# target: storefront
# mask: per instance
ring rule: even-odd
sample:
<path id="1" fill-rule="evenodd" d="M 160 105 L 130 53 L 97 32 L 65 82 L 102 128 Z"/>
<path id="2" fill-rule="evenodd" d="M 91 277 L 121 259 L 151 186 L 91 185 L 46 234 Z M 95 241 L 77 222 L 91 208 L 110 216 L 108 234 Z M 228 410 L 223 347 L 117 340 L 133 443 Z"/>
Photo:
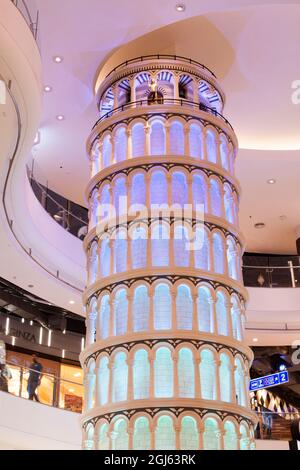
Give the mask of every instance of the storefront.
<path id="1" fill-rule="evenodd" d="M 41 403 L 46 405 L 59 407 L 71 411 L 81 413 L 83 404 L 83 375 L 81 367 L 64 363 L 40 356 L 38 360 L 42 366 L 42 377 L 40 385 L 37 390 L 38 397 Z M 6 362 L 11 374 L 11 378 L 8 382 L 8 388 L 10 393 L 23 398 L 28 399 L 28 394 L 27 387 L 32 361 L 32 355 L 7 349 L 6 354 Z"/>

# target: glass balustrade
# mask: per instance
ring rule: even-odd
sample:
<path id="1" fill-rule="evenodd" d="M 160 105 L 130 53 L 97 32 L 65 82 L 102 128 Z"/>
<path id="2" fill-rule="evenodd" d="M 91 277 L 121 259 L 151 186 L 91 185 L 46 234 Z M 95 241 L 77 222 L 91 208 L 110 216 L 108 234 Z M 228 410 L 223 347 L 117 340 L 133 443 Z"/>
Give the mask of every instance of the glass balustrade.
<path id="1" fill-rule="evenodd" d="M 41 382 L 37 390 L 37 394 L 41 404 L 55 407 L 70 411 L 81 413 L 83 406 L 83 393 L 82 372 L 80 368 L 67 365 L 61 365 L 60 373 L 60 377 L 53 374 L 47 373 L 42 374 Z M 27 388 L 30 368 L 9 362 L 6 364 L 8 371 L 8 393 L 24 399 L 29 399 Z M 65 377 L 73 376 L 73 380 L 68 380 Z"/>

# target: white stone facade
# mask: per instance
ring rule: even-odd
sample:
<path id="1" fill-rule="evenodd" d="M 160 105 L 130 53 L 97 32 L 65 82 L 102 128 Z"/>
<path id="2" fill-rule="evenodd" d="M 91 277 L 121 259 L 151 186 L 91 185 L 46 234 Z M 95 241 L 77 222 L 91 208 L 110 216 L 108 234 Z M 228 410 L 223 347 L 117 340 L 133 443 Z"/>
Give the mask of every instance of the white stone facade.
<path id="1" fill-rule="evenodd" d="M 211 72 L 201 65 L 187 59 L 163 56 L 152 56 L 129 61 L 116 68 L 102 83 L 98 92 L 101 117 L 93 129 L 88 144 L 91 166 L 91 179 L 87 192 L 90 205 L 90 222 L 85 244 L 88 262 L 88 284 L 84 297 L 87 314 L 87 340 L 81 359 L 85 374 L 85 410 L 82 420 L 84 449 L 175 449 L 253 449 L 255 416 L 250 410 L 248 386 L 252 352 L 243 344 L 246 292 L 243 286 L 241 270 L 243 238 L 238 228 L 238 211 L 240 188 L 234 174 L 237 141 L 232 128 L 222 114 L 224 96 Z M 201 244 L 191 249 L 189 233 Z M 178 215 L 183 207 L 188 209 L 183 219 Z M 162 205 L 176 209 L 162 213 Z"/>

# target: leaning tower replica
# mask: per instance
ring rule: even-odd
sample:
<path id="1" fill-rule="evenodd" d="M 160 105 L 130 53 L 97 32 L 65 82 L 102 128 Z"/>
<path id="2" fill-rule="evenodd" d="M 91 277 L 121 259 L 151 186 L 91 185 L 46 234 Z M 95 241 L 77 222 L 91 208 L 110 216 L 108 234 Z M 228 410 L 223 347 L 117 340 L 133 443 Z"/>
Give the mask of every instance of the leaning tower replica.
<path id="1" fill-rule="evenodd" d="M 85 374 L 85 408 L 82 418 L 83 448 L 105 450 L 146 450 L 249 449 L 254 447 L 255 416 L 250 409 L 248 392 L 249 370 L 253 356 L 243 339 L 246 294 L 241 273 L 243 238 L 238 227 L 239 184 L 234 175 L 237 140 L 231 125 L 223 116 L 224 96 L 213 73 L 198 62 L 178 56 L 152 55 L 126 61 L 111 71 L 99 86 L 98 95 L 100 118 L 94 127 L 88 141 L 91 177 L 87 190 L 90 213 L 88 233 L 84 243 L 88 262 L 88 285 L 84 295 L 87 318 L 86 346 L 80 357 Z"/>

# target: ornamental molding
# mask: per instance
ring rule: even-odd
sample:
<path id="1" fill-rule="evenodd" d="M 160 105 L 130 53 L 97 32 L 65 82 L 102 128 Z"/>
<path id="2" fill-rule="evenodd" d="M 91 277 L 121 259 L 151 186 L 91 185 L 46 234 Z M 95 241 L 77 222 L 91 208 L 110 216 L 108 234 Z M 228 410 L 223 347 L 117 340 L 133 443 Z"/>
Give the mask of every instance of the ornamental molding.
<path id="1" fill-rule="evenodd" d="M 149 231 L 152 224 L 154 224 L 157 222 L 162 222 L 168 224 L 172 226 L 177 222 L 182 222 L 182 217 L 176 217 L 172 216 L 170 217 L 156 216 L 158 217 L 140 218 L 136 218 L 132 220 L 128 220 L 123 223 L 116 223 L 113 227 L 108 223 L 106 227 L 101 231 L 101 236 L 99 232 L 98 232 L 90 238 L 86 238 L 84 243 L 84 247 L 87 253 L 95 242 L 98 244 L 102 239 L 102 235 L 106 235 L 104 239 L 111 238 L 112 234 L 119 229 L 125 228 L 128 232 L 135 225 L 141 226 L 139 225 L 147 226 Z M 184 218 L 184 223 L 187 224 L 194 229 L 197 225 L 202 224 L 211 232 L 215 230 L 221 231 L 225 238 L 231 237 L 242 250 L 243 248 L 243 244 L 235 234 L 221 225 L 211 222 L 206 221 L 198 218 Z"/>
<path id="2" fill-rule="evenodd" d="M 188 343 L 195 347 L 198 351 L 204 346 L 211 346 L 218 353 L 223 349 L 229 350 L 234 358 L 238 355 L 242 357 L 243 360 L 249 362 L 249 357 L 243 352 L 234 347 L 224 343 L 217 341 L 212 340 L 212 341 L 206 339 L 204 340 L 199 339 L 179 338 L 166 338 L 144 339 L 120 343 L 109 346 L 107 346 L 92 353 L 86 357 L 83 364 L 87 367 L 89 362 L 93 359 L 96 363 L 98 359 L 103 353 L 111 356 L 117 349 L 125 349 L 129 353 L 134 347 L 138 345 L 142 345 L 147 346 L 151 351 L 157 344 L 168 344 L 175 349 L 182 344 L 186 344 Z"/>
<path id="3" fill-rule="evenodd" d="M 105 132 L 113 132 L 116 126 L 122 124 L 129 125 L 133 121 L 137 119 L 141 119 L 147 122 L 154 117 L 161 117 L 168 121 L 169 120 L 174 117 L 179 117 L 187 122 L 187 123 L 192 120 L 200 122 L 204 127 L 213 126 L 217 130 L 218 134 L 225 134 L 229 142 L 235 147 L 235 143 L 229 133 L 211 121 L 204 118 L 200 117 L 195 114 L 190 114 L 186 111 L 178 112 L 156 112 L 150 111 L 148 106 L 147 108 L 149 111 L 142 114 L 136 114 L 132 116 L 125 118 L 120 118 L 106 127 L 102 126 L 105 121 L 101 121 L 101 129 L 97 133 L 97 134 L 91 142 L 89 142 L 89 146 L 88 151 L 90 152 L 93 147 L 100 139 Z M 134 109 L 136 112 L 139 108 L 130 108 L 130 111 Z M 212 116 L 216 119 L 222 119 L 217 116 Z M 210 114 L 200 110 L 201 112 L 211 116 Z M 96 133 L 97 126 L 95 126 L 93 130 Z M 228 125 L 224 117 L 224 124 Z M 230 130 L 234 133 L 233 129 Z M 117 114 L 113 116 L 119 116 Z M 164 106 L 169 106 L 165 104 Z"/>
<path id="4" fill-rule="evenodd" d="M 122 278 L 122 280 L 117 281 L 94 290 L 92 293 L 88 294 L 88 298 L 86 300 L 86 307 L 88 308 L 92 300 L 94 299 L 98 300 L 102 293 L 112 294 L 113 291 L 120 286 L 124 286 L 128 289 L 132 287 L 136 283 L 142 281 L 150 286 L 160 280 L 168 280 L 173 286 L 179 281 L 188 280 L 195 288 L 202 283 L 211 286 L 215 291 L 220 287 L 225 289 L 229 295 L 236 294 L 242 303 L 246 303 L 246 298 L 236 289 L 220 281 L 205 277 L 199 276 L 194 276 L 182 274 L 178 275 L 174 274 L 155 274 L 153 275 L 135 276 L 128 278 Z"/>
<path id="5" fill-rule="evenodd" d="M 124 417 L 129 420 L 133 418 L 136 414 L 143 413 L 147 414 L 152 420 L 158 414 L 164 412 L 171 413 L 174 417 L 179 418 L 181 414 L 188 412 L 197 414 L 202 420 L 207 415 L 211 415 L 213 414 L 217 416 L 224 422 L 229 417 L 234 418 L 238 424 L 245 421 L 250 428 L 254 423 L 254 419 L 252 420 L 249 418 L 238 413 L 227 411 L 212 409 L 205 407 L 178 406 L 162 407 L 138 407 L 117 411 L 96 416 L 86 420 L 83 424 L 83 428 L 85 431 L 90 424 L 95 428 L 97 424 L 100 420 L 105 420 L 109 424 L 117 417 Z"/>
<path id="6" fill-rule="evenodd" d="M 174 168 L 183 168 L 189 172 L 190 174 L 194 171 L 200 171 L 206 175 L 207 177 L 214 176 L 218 178 L 223 184 L 227 183 L 231 188 L 233 193 L 235 193 L 239 198 L 239 192 L 235 185 L 231 181 L 221 174 L 215 170 L 208 168 L 202 166 L 200 161 L 197 163 L 189 163 L 161 161 L 152 161 L 148 163 L 135 163 L 134 158 L 126 161 L 132 163 L 130 166 L 114 171 L 106 176 L 102 178 L 97 181 L 89 192 L 88 199 L 91 199 L 92 194 L 95 190 L 99 190 L 101 186 L 107 182 L 110 183 L 119 175 L 123 175 L 127 177 L 134 171 L 137 169 L 141 169 L 147 173 L 154 168 L 159 167 L 163 168 L 168 172 Z M 168 157 L 165 159 L 168 160 Z"/>

